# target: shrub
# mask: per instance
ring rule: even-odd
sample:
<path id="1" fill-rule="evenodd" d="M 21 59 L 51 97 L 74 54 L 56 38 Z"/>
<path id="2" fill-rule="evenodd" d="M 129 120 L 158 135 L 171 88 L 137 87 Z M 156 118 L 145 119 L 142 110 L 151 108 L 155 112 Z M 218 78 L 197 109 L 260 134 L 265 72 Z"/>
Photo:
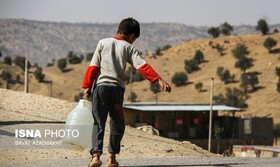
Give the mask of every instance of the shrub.
<path id="1" fill-rule="evenodd" d="M 171 48 L 171 45 L 166 45 L 162 47 L 162 51 L 169 50 L 167 49 Z"/>
<path id="2" fill-rule="evenodd" d="M 186 69 L 187 73 L 191 73 L 195 71 L 198 71 L 200 69 L 198 65 L 200 64 L 196 61 L 198 60 L 192 59 L 190 60 L 186 60 L 184 61 L 185 65 L 185 71 Z"/>
<path id="3" fill-rule="evenodd" d="M 243 58 L 250 53 L 248 50 L 247 46 L 243 44 L 238 44 L 232 51 L 232 53 L 236 59 L 240 59 Z"/>
<path id="4" fill-rule="evenodd" d="M 195 89 L 199 91 L 200 92 L 202 92 L 203 83 L 200 82 L 195 84 Z"/>
<path id="5" fill-rule="evenodd" d="M 233 27 L 229 24 L 226 22 L 224 23 L 220 26 L 220 29 L 221 33 L 227 36 L 227 35 L 231 35 L 229 34 L 233 31 Z"/>
<path id="6" fill-rule="evenodd" d="M 3 62 L 3 63 L 8 65 L 12 65 L 12 58 L 9 56 L 5 56 Z"/>
<path id="7" fill-rule="evenodd" d="M 177 72 L 173 75 L 172 79 L 172 83 L 174 83 L 177 87 L 180 86 L 186 85 L 187 81 L 188 81 L 188 77 L 187 77 L 186 73 L 182 72 Z"/>
<path id="8" fill-rule="evenodd" d="M 199 64 L 203 62 L 204 60 L 204 55 L 200 50 L 196 50 L 194 57 L 194 58 Z"/>
<path id="9" fill-rule="evenodd" d="M 257 74 L 253 72 L 251 73 L 243 73 L 241 76 L 241 81 L 240 86 L 246 90 L 246 91 L 248 90 L 248 86 L 251 86 L 253 92 L 254 91 L 256 90 L 256 85 L 259 83 Z"/>
<path id="10" fill-rule="evenodd" d="M 6 71 L 2 71 L 2 75 L 1 75 L 3 79 L 4 80 L 8 81 L 9 80 L 12 78 L 12 74 L 10 72 Z"/>
<path id="11" fill-rule="evenodd" d="M 220 33 L 219 27 L 212 27 L 208 29 L 207 33 L 211 35 L 212 35 L 213 38 L 215 38 L 219 37 Z"/>
<path id="12" fill-rule="evenodd" d="M 89 52 L 91 53 L 86 54 L 86 61 L 91 61 L 91 60 L 93 56 L 94 52 Z"/>
<path id="13" fill-rule="evenodd" d="M 278 80 L 276 91 L 277 89 L 277 93 L 278 91 L 280 94 L 280 77 Z"/>
<path id="14" fill-rule="evenodd" d="M 41 67 L 37 67 L 35 71 L 34 70 L 34 74 L 35 78 L 39 81 L 37 82 L 42 82 L 44 80 L 45 76 L 46 75 L 42 73 L 44 72 L 41 71 L 43 71 Z"/>
<path id="15" fill-rule="evenodd" d="M 246 93 L 236 88 L 226 88 L 226 92 L 225 95 L 221 94 L 217 95 L 219 96 L 214 96 L 213 99 L 217 104 L 222 104 L 235 107 L 242 108 L 246 108 L 249 106 L 246 103 Z"/>
<path id="16" fill-rule="evenodd" d="M 158 82 L 154 82 L 156 83 L 151 83 L 150 86 L 150 90 L 155 94 L 160 92 L 161 90 L 160 86 Z"/>
<path id="17" fill-rule="evenodd" d="M 66 58 L 62 58 L 58 60 L 57 65 L 59 69 L 60 69 L 63 73 L 66 67 L 67 67 L 67 63 Z"/>
<path id="18" fill-rule="evenodd" d="M 161 56 L 161 48 L 159 47 L 157 47 L 155 51 L 155 55 L 159 56 L 160 54 Z"/>
<path id="19" fill-rule="evenodd" d="M 14 64 L 18 66 L 24 71 L 25 69 L 25 62 L 26 58 L 21 56 L 16 56 L 13 61 Z M 31 66 L 28 60 L 28 68 L 32 67 Z"/>
<path id="20" fill-rule="evenodd" d="M 216 72 L 219 77 L 221 80 L 222 81 L 226 84 L 234 81 L 235 76 L 230 74 L 230 71 L 227 69 L 222 68 L 224 67 L 218 67 L 217 70 L 217 72 Z"/>
<path id="21" fill-rule="evenodd" d="M 269 31 L 269 27 L 265 19 L 260 19 L 257 24 L 256 30 L 261 31 L 263 35 L 266 35 Z"/>
<path id="22" fill-rule="evenodd" d="M 46 67 L 49 67 L 54 66 L 55 62 L 55 59 L 52 59 L 52 63 L 47 63 Z"/>
<path id="23" fill-rule="evenodd" d="M 280 77 L 280 67 L 276 67 L 275 72 L 278 77 Z"/>
<path id="24" fill-rule="evenodd" d="M 272 38 L 268 37 L 268 39 L 267 37 L 263 44 L 264 47 L 268 49 L 269 53 L 273 52 L 272 51 L 272 48 L 277 45 L 277 41 Z"/>
<path id="25" fill-rule="evenodd" d="M 70 51 L 67 56 L 67 57 L 69 64 L 77 64 L 81 63 L 84 57 L 82 54 L 80 57 L 77 57 L 76 53 L 75 55 L 72 51 Z"/>
<path id="26" fill-rule="evenodd" d="M 251 58 L 246 57 L 246 54 L 247 56 L 250 52 L 246 49 L 248 48 L 243 44 L 238 44 L 232 51 L 232 52 L 234 56 L 237 60 L 236 64 L 235 62 L 235 67 L 238 68 L 245 73 L 247 69 L 251 68 L 252 66 L 253 68 L 253 59 Z"/>
<path id="27" fill-rule="evenodd" d="M 145 79 L 134 67 L 130 66 L 126 72 L 127 84 L 131 82 L 135 82 L 142 81 Z M 132 77 L 131 75 L 132 72 Z"/>

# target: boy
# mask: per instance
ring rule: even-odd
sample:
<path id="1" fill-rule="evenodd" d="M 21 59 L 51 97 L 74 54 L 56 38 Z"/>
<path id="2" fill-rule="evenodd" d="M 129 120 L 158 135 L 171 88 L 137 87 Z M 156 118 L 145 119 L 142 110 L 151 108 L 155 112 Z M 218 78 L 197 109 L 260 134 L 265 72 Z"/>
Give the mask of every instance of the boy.
<path id="1" fill-rule="evenodd" d="M 93 116 L 95 120 L 93 131 L 93 147 L 90 151 L 92 159 L 89 165 L 91 167 L 98 167 L 102 165 L 100 158 L 102 153 L 106 119 L 109 113 L 110 119 L 110 136 L 108 149 L 109 157 L 106 167 L 118 167 L 118 163 L 116 160 L 116 156 L 120 151 L 120 145 L 125 129 L 125 122 L 122 108 L 123 104 L 123 99 L 125 87 L 125 76 L 126 62 L 132 65 L 148 80 L 153 83 L 158 82 L 162 89 L 167 92 L 171 92 L 171 88 L 169 84 L 162 79 L 145 60 L 141 58 L 137 50 L 131 45 L 140 35 L 140 25 L 134 18 L 127 18 L 120 22 L 117 33 L 115 37 L 100 40 L 98 44 L 89 66 L 85 74 L 82 87 L 85 89 L 84 94 L 88 98 L 91 94 L 91 89 L 94 82 L 95 84 L 93 94 Z"/>

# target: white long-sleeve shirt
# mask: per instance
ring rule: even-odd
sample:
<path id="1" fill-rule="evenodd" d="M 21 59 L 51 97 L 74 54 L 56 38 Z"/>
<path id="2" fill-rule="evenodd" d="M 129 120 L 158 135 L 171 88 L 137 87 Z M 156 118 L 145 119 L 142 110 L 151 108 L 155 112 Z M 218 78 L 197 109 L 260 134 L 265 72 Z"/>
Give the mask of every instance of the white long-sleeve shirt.
<path id="1" fill-rule="evenodd" d="M 96 79 L 96 84 L 105 82 L 110 83 L 115 83 L 119 85 L 125 89 L 125 81 L 126 79 L 125 74 L 126 64 L 127 62 L 133 66 L 146 78 L 152 82 L 156 81 L 160 77 L 152 68 L 140 55 L 133 45 L 122 39 L 114 38 L 106 38 L 99 41 L 91 61 L 86 73 L 84 79 L 82 87 L 87 88 L 91 87 L 94 80 Z"/>

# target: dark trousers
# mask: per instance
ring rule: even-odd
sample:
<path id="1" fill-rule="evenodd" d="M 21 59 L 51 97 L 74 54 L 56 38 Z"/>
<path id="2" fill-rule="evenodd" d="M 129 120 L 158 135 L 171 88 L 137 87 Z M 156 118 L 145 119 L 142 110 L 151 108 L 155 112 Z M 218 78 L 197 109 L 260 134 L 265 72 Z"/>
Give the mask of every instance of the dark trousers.
<path id="1" fill-rule="evenodd" d="M 115 85 L 106 85 L 101 84 L 96 86 L 93 93 L 93 110 L 94 124 L 92 136 L 92 148 L 90 151 L 91 154 L 97 152 L 103 153 L 103 144 L 105 128 L 107 117 L 109 113 L 110 119 L 110 133 L 108 151 L 110 153 L 117 154 L 120 152 L 121 142 L 125 129 L 125 124 L 123 112 L 123 102 L 124 90 L 122 87 Z"/>

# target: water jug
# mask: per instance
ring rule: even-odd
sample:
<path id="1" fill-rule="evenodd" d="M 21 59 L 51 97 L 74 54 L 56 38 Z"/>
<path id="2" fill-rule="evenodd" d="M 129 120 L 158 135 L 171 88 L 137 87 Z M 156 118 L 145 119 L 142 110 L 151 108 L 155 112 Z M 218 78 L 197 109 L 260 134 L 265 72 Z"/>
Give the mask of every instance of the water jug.
<path id="1" fill-rule="evenodd" d="M 72 131 L 71 135 L 63 137 L 63 146 L 70 149 L 77 150 L 81 151 L 85 149 L 91 148 L 92 133 L 94 120 L 93 118 L 92 111 L 92 104 L 89 100 L 81 99 L 77 105 L 68 115 L 66 121 L 65 130 Z"/>

